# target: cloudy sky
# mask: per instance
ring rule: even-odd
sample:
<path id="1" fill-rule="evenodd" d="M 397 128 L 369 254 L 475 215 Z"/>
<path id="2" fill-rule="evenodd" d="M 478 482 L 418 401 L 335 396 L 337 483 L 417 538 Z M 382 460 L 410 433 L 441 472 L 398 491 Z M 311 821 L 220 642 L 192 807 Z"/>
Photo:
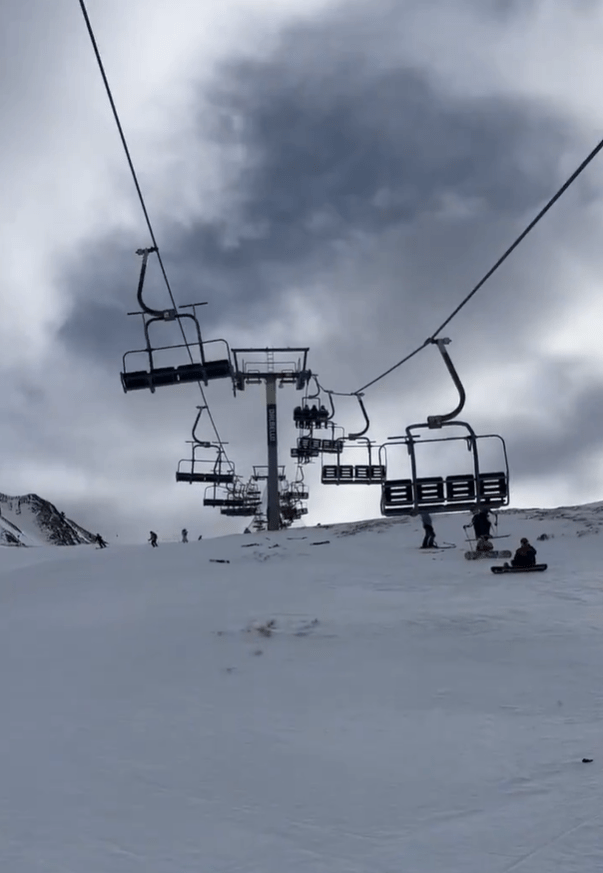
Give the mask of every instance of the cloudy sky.
<path id="1" fill-rule="evenodd" d="M 603 136 L 602 70 L 603 0 L 373 0 L 369 3 L 331 0 L 127 0 L 88 0 L 88 8 L 177 303 L 208 300 L 201 314 L 205 339 L 224 338 L 233 346 L 310 346 L 309 364 L 325 388 L 340 392 L 355 391 L 425 341 Z M 195 385 L 123 394 L 119 377 L 123 352 L 142 347 L 141 322 L 125 314 L 135 308 L 139 261 L 134 252 L 149 239 L 77 0 L 4 0 L 0 7 L 2 128 L 0 134 L 1 294 L 0 490 L 10 495 L 37 491 L 83 524 L 121 541 L 139 541 L 151 528 L 169 538 L 183 526 L 207 536 L 241 530 L 241 522 L 202 507 L 202 488 L 174 482 L 201 397 Z M 496 275 L 444 331 L 468 396 L 463 416 L 478 432 L 502 434 L 508 446 L 514 506 L 553 505 L 603 499 L 603 448 L 600 427 L 603 399 L 602 298 L 603 159 L 599 157 Z M 450 411 L 457 395 L 433 346 L 365 392 L 372 439 L 379 443 L 425 416 Z M 265 461 L 263 388 L 253 385 L 235 398 L 227 382 L 215 381 L 205 390 L 215 423 L 241 476 Z M 378 515 L 378 489 L 320 487 L 318 464 L 304 469 L 311 493 L 309 523 Z M 278 394 L 281 456 L 291 476 L 292 410 L 301 396 L 287 386 Z M 149 265 L 148 300 L 160 308 L 170 305 L 156 262 Z M 354 399 L 340 398 L 335 418 L 348 433 L 362 422 Z"/>

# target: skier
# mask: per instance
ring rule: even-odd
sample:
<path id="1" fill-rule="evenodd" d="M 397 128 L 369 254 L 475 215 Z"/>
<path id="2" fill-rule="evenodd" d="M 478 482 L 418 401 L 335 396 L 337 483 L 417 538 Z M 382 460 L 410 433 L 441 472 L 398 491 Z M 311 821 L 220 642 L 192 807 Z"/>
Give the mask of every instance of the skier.
<path id="1" fill-rule="evenodd" d="M 530 567 L 536 565 L 536 550 L 529 542 L 526 537 L 520 539 L 520 546 L 516 551 L 515 555 L 511 562 L 511 566 L 516 567 Z"/>
<path id="2" fill-rule="evenodd" d="M 95 535 L 95 540 L 99 548 L 102 549 L 107 547 L 107 543 L 99 533 L 97 533 L 96 537 Z"/>
<path id="3" fill-rule="evenodd" d="M 478 540 L 483 537 L 488 538 L 491 536 L 491 530 L 492 524 L 489 518 L 489 512 L 488 508 L 478 508 L 475 512 L 471 523 L 474 529 L 476 539 Z"/>
<path id="4" fill-rule="evenodd" d="M 420 516 L 423 524 L 424 534 L 424 538 L 420 548 L 424 549 L 431 548 L 437 548 L 435 541 L 435 532 L 432 523 L 431 515 L 425 510 L 420 511 L 416 510 L 411 514 Z"/>
<path id="5" fill-rule="evenodd" d="M 182 543 L 188 543 L 188 532 L 186 528 L 183 528 L 181 532 L 182 539 Z"/>
<path id="6" fill-rule="evenodd" d="M 157 543 L 158 538 L 156 533 L 152 531 L 150 531 L 150 537 L 148 541 L 152 546 L 153 547 L 157 547 L 158 545 L 158 541 Z"/>

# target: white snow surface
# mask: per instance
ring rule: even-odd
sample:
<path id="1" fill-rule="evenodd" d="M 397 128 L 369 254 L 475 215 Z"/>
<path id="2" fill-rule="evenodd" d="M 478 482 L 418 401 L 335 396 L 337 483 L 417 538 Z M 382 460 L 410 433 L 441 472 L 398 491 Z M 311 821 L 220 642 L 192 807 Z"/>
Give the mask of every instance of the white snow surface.
<path id="1" fill-rule="evenodd" d="M 463 516 L 435 517 L 438 542 L 456 543 L 457 549 L 420 552 L 421 529 L 417 519 L 386 520 L 174 544 L 96 549 L 90 546 L 0 549 L 0 756 L 0 870 L 7 873 L 419 873 L 586 873 L 603 870 L 603 680 L 602 505 L 565 510 L 515 511 L 501 514 L 498 545 L 514 549 L 526 534 L 550 568 L 545 573 L 493 576 L 488 560 L 464 561 Z"/>

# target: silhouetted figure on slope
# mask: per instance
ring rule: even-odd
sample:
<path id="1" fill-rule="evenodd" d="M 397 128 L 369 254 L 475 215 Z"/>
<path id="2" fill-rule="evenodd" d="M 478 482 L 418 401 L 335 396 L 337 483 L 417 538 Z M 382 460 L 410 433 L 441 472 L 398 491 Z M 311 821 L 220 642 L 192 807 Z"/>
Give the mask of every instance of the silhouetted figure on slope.
<path id="1" fill-rule="evenodd" d="M 107 547 L 107 543 L 102 536 L 98 533 L 95 537 L 95 540 L 99 548 L 102 549 Z"/>
<path id="2" fill-rule="evenodd" d="M 148 542 L 150 542 L 151 546 L 153 547 L 157 547 L 158 545 L 158 537 L 156 533 L 152 531 L 150 531 L 150 536 Z"/>
<path id="3" fill-rule="evenodd" d="M 411 514 L 415 515 L 419 515 L 423 523 L 424 537 L 422 544 L 420 548 L 424 549 L 433 548 L 437 548 L 435 541 L 435 531 L 433 527 L 431 516 L 427 511 L 423 510 L 418 511 L 416 510 Z"/>
<path id="4" fill-rule="evenodd" d="M 185 528 L 181 530 L 182 543 L 188 543 L 188 532 L 186 528 Z"/>
<path id="5" fill-rule="evenodd" d="M 489 510 L 486 508 L 482 509 L 478 509 L 475 513 L 471 522 L 474 529 L 476 539 L 478 540 L 483 537 L 488 538 L 491 536 L 491 530 L 492 524 L 489 518 Z"/>

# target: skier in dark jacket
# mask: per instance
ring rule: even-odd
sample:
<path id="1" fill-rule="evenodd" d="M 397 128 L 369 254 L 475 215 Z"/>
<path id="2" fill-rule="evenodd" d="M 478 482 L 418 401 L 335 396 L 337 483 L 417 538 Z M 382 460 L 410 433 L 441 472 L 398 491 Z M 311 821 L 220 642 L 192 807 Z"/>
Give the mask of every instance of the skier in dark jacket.
<path id="1" fill-rule="evenodd" d="M 476 539 L 478 540 L 483 537 L 490 538 L 492 524 L 489 518 L 489 510 L 486 508 L 479 509 L 478 507 L 474 515 L 471 523 L 474 529 Z"/>
<path id="2" fill-rule="evenodd" d="M 107 543 L 100 534 L 95 535 L 95 540 L 98 546 L 98 547 L 102 549 L 107 547 Z"/>
<path id="3" fill-rule="evenodd" d="M 150 536 L 148 541 L 152 546 L 153 547 L 157 547 L 158 545 L 158 537 L 156 533 L 152 531 L 150 531 Z"/>
<path id="4" fill-rule="evenodd" d="M 430 514 L 425 510 L 416 510 L 411 514 L 415 515 L 419 515 L 423 524 L 424 534 L 424 538 L 420 548 L 424 549 L 431 548 L 437 548 L 435 541 L 435 533 Z"/>
<path id="5" fill-rule="evenodd" d="M 188 543 L 188 531 L 185 527 L 181 532 L 182 542 L 184 543 Z"/>
<path id="6" fill-rule="evenodd" d="M 529 542 L 527 538 L 522 538 L 520 542 L 520 546 L 516 551 L 515 555 L 511 562 L 511 566 L 516 567 L 530 567 L 536 565 L 536 550 Z"/>

